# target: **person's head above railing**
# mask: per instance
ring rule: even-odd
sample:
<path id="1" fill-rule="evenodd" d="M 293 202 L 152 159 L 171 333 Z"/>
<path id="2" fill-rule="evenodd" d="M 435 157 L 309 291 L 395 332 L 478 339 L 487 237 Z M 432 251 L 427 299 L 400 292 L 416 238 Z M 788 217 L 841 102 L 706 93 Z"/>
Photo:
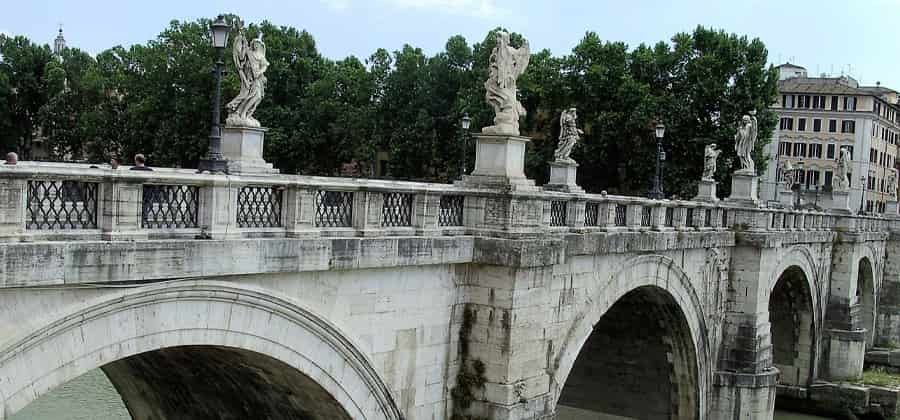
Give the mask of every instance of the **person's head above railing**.
<path id="1" fill-rule="evenodd" d="M 6 158 L 5 163 L 7 165 L 16 165 L 18 162 L 18 155 L 14 152 L 10 152 L 6 154 Z"/>

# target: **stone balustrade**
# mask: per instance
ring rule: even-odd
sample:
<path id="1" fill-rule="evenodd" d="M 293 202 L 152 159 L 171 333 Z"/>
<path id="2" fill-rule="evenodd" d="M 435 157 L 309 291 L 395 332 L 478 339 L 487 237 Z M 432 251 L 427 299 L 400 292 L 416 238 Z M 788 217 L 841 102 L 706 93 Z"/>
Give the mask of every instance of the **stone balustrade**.
<path id="1" fill-rule="evenodd" d="M 895 220 L 801 210 L 745 207 L 724 201 L 714 203 L 551 191 L 508 192 L 456 185 L 364 179 L 281 175 L 209 175 L 187 170 L 162 168 L 151 171 L 114 170 L 77 164 L 24 164 L 0 168 L 0 239 L 23 241 L 85 239 L 123 240 L 152 239 L 229 239 L 247 237 L 387 236 L 483 234 L 509 236 L 565 232 L 727 230 L 763 232 L 832 230 L 886 232 Z"/>

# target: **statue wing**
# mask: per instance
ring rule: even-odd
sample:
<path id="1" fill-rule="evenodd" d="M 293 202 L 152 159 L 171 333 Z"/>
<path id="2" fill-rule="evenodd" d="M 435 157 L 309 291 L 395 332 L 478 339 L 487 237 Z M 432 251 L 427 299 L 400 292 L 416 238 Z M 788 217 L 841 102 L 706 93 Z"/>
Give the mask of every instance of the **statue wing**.
<path id="1" fill-rule="evenodd" d="M 758 136 L 758 132 L 757 119 L 755 115 L 752 115 L 751 118 L 750 137 L 752 140 L 755 145 Z"/>
<path id="2" fill-rule="evenodd" d="M 513 54 L 517 75 L 523 74 L 530 61 L 530 47 L 526 39 L 520 48 L 516 49 Z"/>
<path id="3" fill-rule="evenodd" d="M 242 89 L 250 84 L 252 75 L 249 72 L 248 64 L 249 58 L 249 46 L 247 41 L 242 32 L 239 32 L 234 41 L 233 52 L 233 56 L 237 72 L 241 80 Z"/>

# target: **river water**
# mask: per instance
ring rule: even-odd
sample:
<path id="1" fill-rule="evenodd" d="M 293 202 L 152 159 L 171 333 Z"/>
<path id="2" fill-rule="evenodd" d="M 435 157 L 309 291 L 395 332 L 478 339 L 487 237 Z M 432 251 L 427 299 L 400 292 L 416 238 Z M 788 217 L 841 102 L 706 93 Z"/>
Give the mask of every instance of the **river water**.
<path id="1" fill-rule="evenodd" d="M 110 382 L 101 370 L 95 369 L 51 391 L 9 418 L 9 420 L 127 420 L 131 419 L 121 399 Z M 775 420 L 820 420 L 826 418 L 779 411 L 775 411 Z"/>

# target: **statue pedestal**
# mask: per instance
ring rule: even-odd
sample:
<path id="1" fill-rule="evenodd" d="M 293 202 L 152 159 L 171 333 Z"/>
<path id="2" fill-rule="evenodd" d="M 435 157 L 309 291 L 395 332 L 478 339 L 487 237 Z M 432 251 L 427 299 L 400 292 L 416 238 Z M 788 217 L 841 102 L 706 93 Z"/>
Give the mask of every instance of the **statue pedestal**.
<path id="1" fill-rule="evenodd" d="M 852 212 L 850 205 L 850 193 L 848 190 L 842 191 L 837 190 L 833 190 L 831 194 L 831 201 L 828 206 L 828 208 L 830 211 L 842 214 L 851 214 Z"/>
<path id="2" fill-rule="evenodd" d="M 578 164 L 573 162 L 549 161 L 550 171 L 550 175 L 548 183 L 542 187 L 546 190 L 577 193 L 582 193 L 585 191 L 579 187 L 576 182 L 577 169 Z"/>
<path id="3" fill-rule="evenodd" d="M 467 186 L 486 188 L 496 188 L 508 190 L 537 190 L 534 181 L 526 178 L 524 172 L 524 156 L 526 144 L 531 141 L 526 137 L 506 135 L 482 134 L 474 134 L 476 141 L 476 155 L 475 168 L 470 175 L 464 175 L 460 183 Z"/>
<path id="4" fill-rule="evenodd" d="M 740 205 L 757 207 L 759 205 L 758 192 L 758 178 L 755 173 L 738 171 L 732 174 L 731 194 L 726 201 Z"/>
<path id="5" fill-rule="evenodd" d="M 719 200 L 716 195 L 716 183 L 714 180 L 706 179 L 701 179 L 698 185 L 698 193 L 693 199 L 694 201 L 711 202 L 718 202 Z"/>
<path id="6" fill-rule="evenodd" d="M 228 173 L 253 173 L 276 174 L 280 172 L 270 164 L 264 161 L 262 155 L 264 143 L 264 136 L 267 129 L 246 127 L 226 126 L 222 129 L 222 155 L 228 162 Z"/>

